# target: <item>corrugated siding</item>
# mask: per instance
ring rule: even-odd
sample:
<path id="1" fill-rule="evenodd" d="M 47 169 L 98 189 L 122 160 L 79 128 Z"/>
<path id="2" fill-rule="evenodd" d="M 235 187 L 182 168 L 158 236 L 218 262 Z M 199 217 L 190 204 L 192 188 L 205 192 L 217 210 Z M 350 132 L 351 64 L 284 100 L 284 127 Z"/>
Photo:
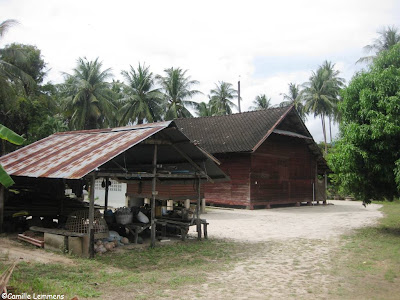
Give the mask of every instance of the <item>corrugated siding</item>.
<path id="1" fill-rule="evenodd" d="M 159 131 L 169 126 L 170 122 L 160 122 L 151 124 L 120 128 L 99 130 L 58 133 L 6 155 L 0 158 L 0 162 L 8 173 L 16 176 L 37 177 L 58 178 L 77 179 L 81 178 L 106 162 Z"/>

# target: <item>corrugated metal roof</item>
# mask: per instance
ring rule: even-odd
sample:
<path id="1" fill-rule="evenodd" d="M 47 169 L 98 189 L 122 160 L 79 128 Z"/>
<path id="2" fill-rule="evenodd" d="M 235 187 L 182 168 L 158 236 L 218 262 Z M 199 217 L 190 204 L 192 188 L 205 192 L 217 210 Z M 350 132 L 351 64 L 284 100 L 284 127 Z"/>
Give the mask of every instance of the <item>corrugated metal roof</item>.
<path id="1" fill-rule="evenodd" d="M 76 179 L 81 178 L 113 158 L 156 133 L 168 127 L 172 121 L 117 128 L 57 133 L 46 138 L 8 154 L 0 158 L 0 162 L 7 172 L 11 175 L 19 176 L 57 178 Z"/>

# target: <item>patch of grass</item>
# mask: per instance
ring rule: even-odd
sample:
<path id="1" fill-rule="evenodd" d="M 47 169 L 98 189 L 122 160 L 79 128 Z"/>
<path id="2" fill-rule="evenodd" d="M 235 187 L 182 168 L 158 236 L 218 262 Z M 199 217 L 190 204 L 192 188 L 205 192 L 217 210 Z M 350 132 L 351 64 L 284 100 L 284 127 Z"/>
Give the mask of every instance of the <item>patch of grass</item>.
<path id="1" fill-rule="evenodd" d="M 344 245 L 340 251 L 334 255 L 332 274 L 342 282 L 332 293 L 346 299 L 397 299 L 400 294 L 400 282 L 399 278 L 400 270 L 400 202 L 378 202 L 383 205 L 382 210 L 384 217 L 380 221 L 378 225 L 357 230 L 354 234 L 343 238 Z"/>
<path id="2" fill-rule="evenodd" d="M 108 291 L 129 292 L 134 291 L 136 299 L 147 299 L 151 297 L 161 297 L 166 289 L 175 290 L 185 285 L 204 283 L 209 271 L 229 268 L 232 262 L 236 261 L 240 252 L 242 245 L 231 242 L 216 240 L 206 240 L 202 242 L 190 241 L 161 245 L 155 248 L 137 248 L 98 256 L 93 260 L 72 257 L 76 265 L 45 264 L 23 262 L 17 265 L 9 285 L 15 287 L 17 293 L 65 294 L 67 299 L 75 296 L 88 298 L 99 297 Z M 7 260 L 0 261 L 0 270 L 7 268 Z"/>

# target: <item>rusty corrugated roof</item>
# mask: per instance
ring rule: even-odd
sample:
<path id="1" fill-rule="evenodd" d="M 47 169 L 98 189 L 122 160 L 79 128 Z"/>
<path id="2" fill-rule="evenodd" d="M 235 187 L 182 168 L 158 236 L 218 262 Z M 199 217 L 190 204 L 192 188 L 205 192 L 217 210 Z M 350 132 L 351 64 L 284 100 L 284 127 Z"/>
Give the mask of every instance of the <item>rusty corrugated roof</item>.
<path id="1" fill-rule="evenodd" d="M 19 176 L 36 177 L 79 179 L 128 149 L 169 126 L 171 121 L 139 125 L 135 126 L 110 129 L 105 129 L 81 131 L 56 133 L 46 138 L 1 157 L 0 162 L 7 172 L 11 175 Z"/>

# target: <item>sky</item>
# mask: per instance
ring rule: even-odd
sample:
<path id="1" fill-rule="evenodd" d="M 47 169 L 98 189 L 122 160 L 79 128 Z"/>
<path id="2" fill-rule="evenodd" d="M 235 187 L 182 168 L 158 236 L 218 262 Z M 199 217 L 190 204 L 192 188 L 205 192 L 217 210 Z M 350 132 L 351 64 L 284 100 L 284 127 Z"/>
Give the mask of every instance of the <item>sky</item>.
<path id="1" fill-rule="evenodd" d="M 314 70 L 326 60 L 333 62 L 347 83 L 364 66 L 354 63 L 361 57 L 366 55 L 362 47 L 372 43 L 377 36 L 377 31 L 388 25 L 400 26 L 400 0 L 365 0 L 361 1 L 343 0 L 328 1 L 308 0 L 299 1 L 291 0 L 270 1 L 262 0 L 235 1 L 216 0 L 188 1 L 166 0 L 127 1 L 23 0 L 0 0 L 0 20 L 15 19 L 19 21 L 19 25 L 12 27 L 0 42 L 0 48 L 14 42 L 34 45 L 40 49 L 49 70 L 46 80 L 57 84 L 63 81 L 63 72 L 71 73 L 79 57 L 85 57 L 92 61 L 98 57 L 103 63 L 104 68 L 111 68 L 115 79 L 122 80 L 121 71 L 145 62 L 153 73 L 163 75 L 163 69 L 180 66 L 192 79 L 201 82 L 194 88 L 204 93 L 193 100 L 206 102 L 208 93 L 220 81 L 232 83 L 236 89 L 239 79 L 241 83 L 242 111 L 248 110 L 257 95 L 266 94 L 275 105 L 282 101 L 282 93 L 287 93 L 289 82 L 301 84 L 307 81 Z M 321 121 L 310 116 L 305 123 L 317 142 L 323 140 Z M 333 134 L 338 133 L 338 127 L 334 126 Z"/>

